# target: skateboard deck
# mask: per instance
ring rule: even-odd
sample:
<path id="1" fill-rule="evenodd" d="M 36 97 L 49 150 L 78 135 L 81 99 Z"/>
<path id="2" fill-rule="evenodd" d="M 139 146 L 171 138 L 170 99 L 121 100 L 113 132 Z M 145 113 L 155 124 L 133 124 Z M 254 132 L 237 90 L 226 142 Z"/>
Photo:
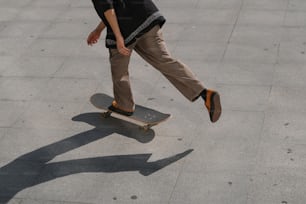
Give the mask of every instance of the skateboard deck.
<path id="1" fill-rule="evenodd" d="M 147 130 L 156 125 L 167 120 L 167 119 L 171 117 L 171 115 L 154 110 L 143 106 L 137 105 L 135 106 L 135 110 L 132 116 L 126 116 L 112 111 L 108 109 L 114 99 L 111 97 L 105 94 L 98 93 L 91 96 L 90 100 L 91 102 L 96 108 L 104 110 L 103 114 L 101 115 L 105 118 L 112 116 L 119 119 L 133 123 L 141 127 L 142 129 Z"/>

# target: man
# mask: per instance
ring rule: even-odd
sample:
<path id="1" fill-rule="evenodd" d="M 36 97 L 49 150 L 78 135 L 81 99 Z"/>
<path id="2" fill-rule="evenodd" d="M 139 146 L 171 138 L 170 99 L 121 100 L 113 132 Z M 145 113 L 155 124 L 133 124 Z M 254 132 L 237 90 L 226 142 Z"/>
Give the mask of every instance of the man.
<path id="1" fill-rule="evenodd" d="M 132 115 L 134 110 L 135 105 L 130 85 L 128 67 L 131 55 L 133 50 L 137 52 L 141 57 L 158 70 L 188 99 L 193 102 L 200 97 L 204 100 L 204 104 L 208 111 L 211 122 L 216 122 L 219 118 L 221 114 L 221 108 L 220 97 L 218 92 L 205 88 L 186 65 L 171 57 L 167 49 L 162 34 L 161 28 L 165 22 L 165 19 L 156 6 L 151 0 L 92 0 L 95 8 L 102 21 L 99 24 L 89 35 L 87 41 L 88 45 L 92 45 L 98 42 L 102 31 L 107 27 L 107 32 L 105 44 L 108 49 L 112 75 L 114 96 L 114 100 L 109 109 L 116 112 L 126 115 Z"/>

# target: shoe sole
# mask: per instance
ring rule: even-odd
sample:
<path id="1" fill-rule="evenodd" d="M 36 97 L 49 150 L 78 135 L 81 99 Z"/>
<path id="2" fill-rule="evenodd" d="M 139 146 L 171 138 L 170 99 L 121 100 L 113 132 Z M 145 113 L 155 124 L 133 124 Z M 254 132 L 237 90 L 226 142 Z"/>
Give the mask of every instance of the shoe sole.
<path id="1" fill-rule="evenodd" d="M 212 94 L 211 99 L 210 118 L 211 122 L 213 122 L 213 123 L 219 120 L 219 119 L 221 115 L 222 110 L 220 100 L 220 95 L 216 92 Z"/>
<path id="2" fill-rule="evenodd" d="M 109 110 L 113 112 L 115 112 L 122 115 L 128 116 L 132 116 L 133 114 L 133 112 L 128 112 L 124 111 L 112 106 L 109 106 L 108 109 Z"/>

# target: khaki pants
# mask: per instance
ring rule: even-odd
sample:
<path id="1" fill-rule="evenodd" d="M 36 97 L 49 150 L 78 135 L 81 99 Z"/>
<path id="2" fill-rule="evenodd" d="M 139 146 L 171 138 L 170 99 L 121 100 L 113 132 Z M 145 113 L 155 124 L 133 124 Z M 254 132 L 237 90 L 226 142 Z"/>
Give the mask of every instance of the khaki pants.
<path id="1" fill-rule="evenodd" d="M 164 75 L 185 97 L 191 101 L 194 101 L 204 89 L 204 87 L 201 82 L 197 79 L 188 67 L 179 61 L 172 58 L 167 50 L 165 42 L 164 42 L 161 30 L 159 26 L 156 26 L 142 36 L 133 44 L 129 48 L 134 50 L 145 60 Z M 113 84 L 114 98 L 121 110 L 130 111 L 134 110 L 134 102 L 130 84 L 128 67 L 130 60 L 130 56 L 124 56 L 119 53 L 117 49 L 109 49 L 110 55 L 110 60 Z"/>

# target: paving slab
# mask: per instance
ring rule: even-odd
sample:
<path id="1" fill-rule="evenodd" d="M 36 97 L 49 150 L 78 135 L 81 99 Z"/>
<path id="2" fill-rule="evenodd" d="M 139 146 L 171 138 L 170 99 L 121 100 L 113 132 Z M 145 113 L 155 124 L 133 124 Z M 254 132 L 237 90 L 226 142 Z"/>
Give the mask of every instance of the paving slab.
<path id="1" fill-rule="evenodd" d="M 77 0 L 0 0 L 0 203 L 19 204 L 102 204 L 120 203 L 159 204 L 230 204 L 234 203 L 249 204 L 305 204 L 305 144 L 306 122 L 305 62 L 306 42 L 305 17 L 306 5 L 304 0 L 154 0 L 167 19 L 163 32 L 168 48 L 172 55 L 190 67 L 206 87 L 219 90 L 224 111 L 219 122 L 212 124 L 202 101 L 189 102 L 157 71 L 134 52 L 130 65 L 131 81 L 136 103 L 171 114 L 171 119 L 145 132 L 133 124 L 114 118 L 102 118 L 101 111 L 92 106 L 89 100 L 93 94 L 102 93 L 112 96 L 112 84 L 107 51 L 104 45 L 105 32 L 97 45 L 89 47 L 86 42 L 87 35 L 99 22 L 91 1 Z"/>
<path id="2" fill-rule="evenodd" d="M 241 0 L 230 0 L 226 1 L 222 0 L 207 0 L 203 1 L 198 1 L 196 6 L 198 7 L 196 8 L 207 9 L 236 9 L 241 7 Z"/>
<path id="3" fill-rule="evenodd" d="M 14 125 L 24 112 L 25 110 L 29 105 L 30 104 L 24 101 L 12 101 L 4 99 L 2 99 L 0 103 L 0 105 L 1 103 L 0 112 L 3 117 L 2 116 L 0 120 L 1 122 L 1 127 L 7 128 L 5 127 L 10 127 L 13 125 Z"/>
<path id="4" fill-rule="evenodd" d="M 24 56 L 20 57 L 3 57 L 3 59 L 8 63 L 4 62 L 3 71 L 2 75 L 5 77 L 10 78 L 16 78 L 14 79 L 21 78 L 35 78 L 33 79 L 45 78 L 42 80 L 46 80 L 46 78 L 50 78 L 54 76 L 57 71 L 61 68 L 65 60 L 64 58 L 54 57 L 31 57 Z"/>
<path id="5" fill-rule="evenodd" d="M 276 84 L 278 80 L 276 77 L 276 73 L 277 71 L 281 72 L 281 69 L 278 68 L 278 65 L 270 64 L 265 64 L 242 62 L 232 62 L 224 63 L 219 65 L 219 69 L 217 69 L 215 80 L 220 83 L 231 85 L 236 85 L 241 84 L 239 85 L 258 86 L 266 86 L 266 87 L 270 86 L 274 83 Z M 275 78 L 275 82 L 270 79 Z M 208 72 L 211 73 L 213 72 Z"/>
<path id="6" fill-rule="evenodd" d="M 286 0 L 260 0 L 256 1 L 250 0 L 246 0 L 245 2 L 244 0 L 243 8 L 259 9 L 270 10 L 286 10 L 288 5 L 288 1 Z"/>
<path id="7" fill-rule="evenodd" d="M 306 10 L 306 5 L 304 1 L 302 0 L 291 0 L 293 1 L 289 1 L 288 8 L 290 10 Z"/>

